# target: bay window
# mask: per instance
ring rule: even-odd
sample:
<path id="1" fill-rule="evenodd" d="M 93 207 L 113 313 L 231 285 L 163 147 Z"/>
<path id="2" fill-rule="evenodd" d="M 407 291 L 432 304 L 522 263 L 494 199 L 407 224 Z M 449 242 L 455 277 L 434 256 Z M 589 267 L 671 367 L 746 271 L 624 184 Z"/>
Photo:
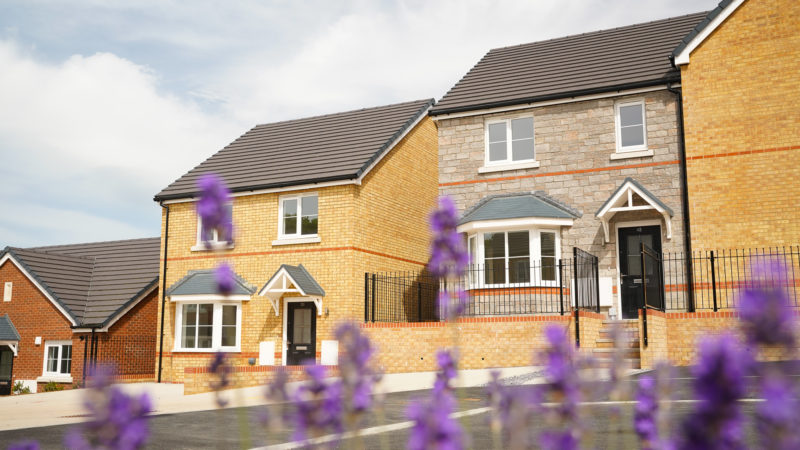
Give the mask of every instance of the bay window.
<path id="1" fill-rule="evenodd" d="M 176 308 L 176 350 L 187 350 L 208 351 L 212 349 L 227 351 L 239 351 L 240 347 L 241 325 L 241 305 L 237 303 L 179 303 Z"/>
<path id="2" fill-rule="evenodd" d="M 554 230 L 525 229 L 527 230 L 502 230 L 478 232 L 468 236 L 468 248 L 473 264 L 469 272 L 469 283 L 471 287 L 518 285 L 548 285 L 557 282 L 557 261 L 559 253 L 558 233 Z"/>

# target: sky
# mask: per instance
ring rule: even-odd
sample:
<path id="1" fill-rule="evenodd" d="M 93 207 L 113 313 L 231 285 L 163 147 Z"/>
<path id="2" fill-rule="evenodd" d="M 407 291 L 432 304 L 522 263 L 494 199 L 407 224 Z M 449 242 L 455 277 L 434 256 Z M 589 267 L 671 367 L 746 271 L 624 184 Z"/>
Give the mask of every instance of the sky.
<path id="1" fill-rule="evenodd" d="M 0 244 L 22 247 L 159 236 L 161 209 L 152 199 L 157 192 L 257 124 L 426 98 L 440 99 L 489 49 L 660 19 L 712 9 L 716 0 L 495 0 L 344 1 L 152 0 L 1 0 L 0 7 Z"/>

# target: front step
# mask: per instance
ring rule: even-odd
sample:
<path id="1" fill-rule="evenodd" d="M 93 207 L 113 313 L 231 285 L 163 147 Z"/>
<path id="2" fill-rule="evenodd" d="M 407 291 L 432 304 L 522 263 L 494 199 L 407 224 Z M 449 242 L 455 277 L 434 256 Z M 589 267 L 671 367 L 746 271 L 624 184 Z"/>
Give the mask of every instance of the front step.
<path id="1" fill-rule="evenodd" d="M 610 359 L 600 358 L 594 359 L 595 367 L 603 369 L 612 369 L 614 361 Z M 640 358 L 627 358 L 623 360 L 626 365 L 628 369 L 641 369 L 641 362 Z"/>
<path id="2" fill-rule="evenodd" d="M 609 349 L 614 349 L 614 340 L 610 338 L 598 338 L 596 341 L 596 348 Z M 623 340 L 621 347 L 626 348 L 639 348 L 639 343 L 638 336 L 636 336 L 636 339 Z"/>
<path id="3" fill-rule="evenodd" d="M 599 359 L 610 358 L 614 352 L 619 350 L 612 348 L 594 348 L 592 351 L 593 355 Z M 634 348 L 625 348 L 620 350 L 626 358 L 640 358 L 640 350 L 638 347 Z"/>
<path id="4" fill-rule="evenodd" d="M 592 355 L 598 367 L 603 368 L 611 368 L 614 362 L 612 357 L 615 351 L 622 351 L 623 360 L 630 369 L 641 369 L 641 363 L 639 325 L 637 320 L 604 320 L 602 327 L 595 342 L 595 347 L 592 351 Z M 619 345 L 620 349 L 615 349 L 615 343 L 613 339 L 613 326 L 622 327 Z"/>

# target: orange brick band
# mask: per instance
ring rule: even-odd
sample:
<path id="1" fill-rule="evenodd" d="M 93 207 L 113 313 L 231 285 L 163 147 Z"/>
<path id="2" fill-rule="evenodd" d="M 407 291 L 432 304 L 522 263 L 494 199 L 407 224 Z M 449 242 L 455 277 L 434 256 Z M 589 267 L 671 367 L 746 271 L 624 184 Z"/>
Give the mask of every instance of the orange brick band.
<path id="1" fill-rule="evenodd" d="M 440 187 L 460 185 L 482 183 L 518 180 L 522 179 L 543 177 L 580 174 L 598 172 L 610 171 L 626 169 L 658 166 L 679 164 L 679 160 L 668 161 L 636 164 L 621 165 L 598 168 L 582 169 L 566 171 L 549 172 L 525 175 L 469 180 L 445 183 L 439 183 Z"/>
<path id="2" fill-rule="evenodd" d="M 724 157 L 728 157 L 745 155 L 776 152 L 794 150 L 800 150 L 800 145 L 796 146 L 792 146 L 769 148 L 734 152 L 720 153 L 708 155 L 701 155 L 686 157 L 687 161 L 715 158 Z"/>
<path id="3" fill-rule="evenodd" d="M 235 366 L 230 368 L 232 373 L 250 373 L 273 372 L 303 372 L 307 366 L 299 365 L 295 366 Z M 199 374 L 210 373 L 209 368 L 207 367 L 187 367 L 183 369 L 185 374 Z M 326 365 L 328 366 L 322 366 L 330 369 L 337 369 L 339 366 Z"/>
<path id="4" fill-rule="evenodd" d="M 169 258 L 168 261 L 194 260 L 203 259 L 220 259 L 242 257 L 300 253 L 340 251 L 355 251 L 388 258 L 404 262 L 425 266 L 426 263 L 379 252 L 352 246 L 345 246 L 341 247 L 315 248 L 306 249 L 286 250 L 276 250 L 257 252 L 235 253 L 212 253 L 205 255 Z"/>

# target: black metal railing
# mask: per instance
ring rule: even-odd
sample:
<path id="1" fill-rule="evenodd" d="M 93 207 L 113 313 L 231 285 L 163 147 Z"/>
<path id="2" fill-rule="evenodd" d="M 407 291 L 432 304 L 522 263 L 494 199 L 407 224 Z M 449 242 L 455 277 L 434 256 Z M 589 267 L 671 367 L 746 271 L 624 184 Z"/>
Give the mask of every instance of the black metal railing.
<path id="1" fill-rule="evenodd" d="M 692 270 L 689 276 L 686 271 L 687 259 L 685 253 L 665 253 L 661 255 L 663 270 L 663 294 L 665 309 L 673 311 L 716 311 L 736 308 L 739 290 L 753 283 L 753 268 L 762 264 L 778 263 L 784 268 L 784 272 L 774 271 L 765 279 L 758 280 L 760 284 L 784 288 L 789 295 L 792 306 L 799 307 L 798 286 L 800 271 L 800 246 L 753 249 L 738 249 L 708 250 L 693 252 L 691 256 Z"/>
<path id="2" fill-rule="evenodd" d="M 419 322 L 440 320 L 441 315 L 438 309 L 437 300 L 440 292 L 463 290 L 467 298 L 464 316 L 492 316 L 572 313 L 573 306 L 599 312 L 598 273 L 598 259 L 591 254 L 581 251 L 571 259 L 544 258 L 537 260 L 526 258 L 510 258 L 508 263 L 504 260 L 499 264 L 470 265 L 462 278 L 456 281 L 438 279 L 426 271 L 416 272 L 364 273 L 364 322 Z"/>

